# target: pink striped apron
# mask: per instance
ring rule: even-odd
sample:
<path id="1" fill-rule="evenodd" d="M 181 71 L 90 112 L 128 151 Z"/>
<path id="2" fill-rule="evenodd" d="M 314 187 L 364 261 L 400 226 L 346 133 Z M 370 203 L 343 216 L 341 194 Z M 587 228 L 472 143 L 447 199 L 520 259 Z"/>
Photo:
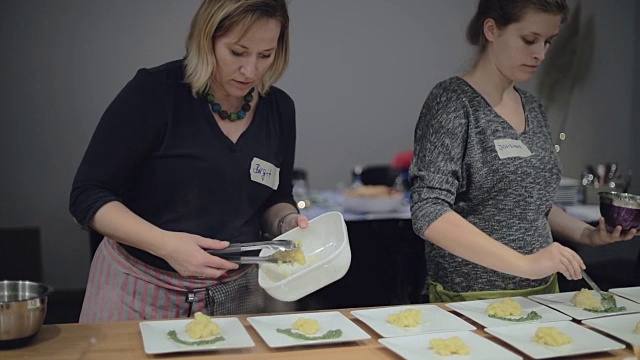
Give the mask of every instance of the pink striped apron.
<path id="1" fill-rule="evenodd" d="M 244 266 L 220 282 L 214 279 L 201 279 L 184 277 L 176 273 L 154 268 L 131 256 L 115 241 L 104 237 L 93 258 L 79 322 L 84 323 L 189 317 L 198 311 L 213 316 L 258 313 L 263 311 L 267 295 L 258 284 L 256 266 Z"/>

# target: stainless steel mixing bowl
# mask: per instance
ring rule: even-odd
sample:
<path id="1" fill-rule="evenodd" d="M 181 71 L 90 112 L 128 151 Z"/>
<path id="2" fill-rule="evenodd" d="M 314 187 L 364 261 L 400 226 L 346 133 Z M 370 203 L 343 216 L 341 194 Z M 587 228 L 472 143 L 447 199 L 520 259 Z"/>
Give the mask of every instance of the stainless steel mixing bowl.
<path id="1" fill-rule="evenodd" d="M 18 281 L 6 280 L 0 282 L 0 347 L 13 347 L 13 345 L 19 345 L 32 339 L 39 331 L 44 321 L 47 308 L 47 297 L 54 290 L 51 286 L 41 283 L 26 281 Z"/>

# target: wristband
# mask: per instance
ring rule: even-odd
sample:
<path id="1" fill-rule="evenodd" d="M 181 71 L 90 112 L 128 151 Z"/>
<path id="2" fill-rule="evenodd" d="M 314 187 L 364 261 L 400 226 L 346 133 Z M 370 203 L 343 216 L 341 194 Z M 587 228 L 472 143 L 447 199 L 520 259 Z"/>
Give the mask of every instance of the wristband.
<path id="1" fill-rule="evenodd" d="M 288 213 L 287 213 L 280 218 L 277 224 L 277 230 L 279 233 L 279 235 L 283 234 L 283 230 L 282 228 L 284 224 L 285 219 L 290 215 L 296 214 L 297 215 L 300 213 L 296 212 L 290 212 Z"/>

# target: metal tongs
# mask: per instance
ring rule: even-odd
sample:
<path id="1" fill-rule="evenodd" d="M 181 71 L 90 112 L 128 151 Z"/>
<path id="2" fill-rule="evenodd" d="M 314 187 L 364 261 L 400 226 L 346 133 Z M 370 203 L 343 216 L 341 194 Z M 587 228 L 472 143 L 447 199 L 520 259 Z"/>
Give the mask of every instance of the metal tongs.
<path id="1" fill-rule="evenodd" d="M 618 307 L 614 296 L 606 292 L 601 291 L 601 290 L 592 279 L 588 276 L 584 270 L 582 270 L 582 275 L 584 279 L 592 288 L 594 290 L 601 296 L 601 303 L 604 309 L 605 310 Z"/>
<path id="2" fill-rule="evenodd" d="M 276 240 L 248 243 L 235 243 L 224 249 L 211 250 L 207 250 L 208 253 L 223 258 L 228 261 L 240 264 L 278 263 L 283 260 L 277 258 L 274 254 L 266 256 L 243 256 L 239 255 L 240 252 L 267 249 L 286 251 L 295 249 L 297 247 L 296 243 L 291 240 L 286 240 Z"/>

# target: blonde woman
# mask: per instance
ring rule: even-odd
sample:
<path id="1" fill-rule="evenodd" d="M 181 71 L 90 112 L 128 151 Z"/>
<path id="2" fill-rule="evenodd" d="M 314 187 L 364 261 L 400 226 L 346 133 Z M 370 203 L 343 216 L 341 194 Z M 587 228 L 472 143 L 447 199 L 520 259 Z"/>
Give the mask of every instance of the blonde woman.
<path id="1" fill-rule="evenodd" d="M 260 312 L 263 308 L 263 293 L 257 284 L 256 267 L 238 265 L 207 253 L 205 249 L 222 249 L 233 243 L 256 241 L 265 233 L 278 235 L 297 226 L 304 228 L 309 224 L 307 218 L 299 214 L 292 197 L 292 180 L 296 136 L 294 103 L 286 93 L 272 85 L 286 70 L 289 54 L 289 19 L 285 0 L 204 0 L 193 18 L 184 58 L 151 68 L 141 69 L 116 97 L 102 116 L 74 179 L 70 200 L 70 211 L 82 228 L 90 228 L 105 236 L 93 259 L 80 321 L 89 322 L 186 317 L 198 311 L 216 315 Z"/>

